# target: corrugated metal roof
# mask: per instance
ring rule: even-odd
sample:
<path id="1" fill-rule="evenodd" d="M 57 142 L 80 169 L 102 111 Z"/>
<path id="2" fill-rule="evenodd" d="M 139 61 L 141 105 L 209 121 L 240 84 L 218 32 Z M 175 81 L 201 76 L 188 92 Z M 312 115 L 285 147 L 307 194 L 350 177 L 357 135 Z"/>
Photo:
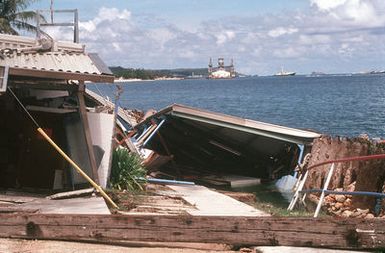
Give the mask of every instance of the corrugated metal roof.
<path id="1" fill-rule="evenodd" d="M 175 104 L 169 107 L 168 107 L 146 119 L 145 121 L 140 123 L 137 127 L 147 123 L 152 118 L 165 114 L 172 115 L 172 116 L 204 123 L 254 134 L 298 144 L 303 143 L 309 143 L 313 141 L 313 139 L 320 137 L 321 135 L 315 132 L 292 128 L 272 124 L 251 120 L 223 114 L 190 107 L 182 105 Z"/>
<path id="2" fill-rule="evenodd" d="M 8 66 L 12 68 L 20 68 L 36 70 L 52 71 L 69 72 L 75 73 L 94 74 L 103 74 L 96 66 L 88 55 L 83 53 L 72 53 L 50 52 L 46 52 L 44 53 L 18 53 L 7 55 L 2 59 L 0 57 L 0 65 L 4 66 Z"/>
<path id="3" fill-rule="evenodd" d="M 113 82 L 113 74 L 97 55 L 84 53 L 84 45 L 68 42 L 48 42 L 49 46 L 56 51 L 43 52 L 38 51 L 46 45 L 44 40 L 37 41 L 35 38 L 7 35 L 0 35 L 0 66 L 10 66 L 10 75 L 19 76 L 46 78 L 70 80 L 76 80 L 100 82 Z"/>

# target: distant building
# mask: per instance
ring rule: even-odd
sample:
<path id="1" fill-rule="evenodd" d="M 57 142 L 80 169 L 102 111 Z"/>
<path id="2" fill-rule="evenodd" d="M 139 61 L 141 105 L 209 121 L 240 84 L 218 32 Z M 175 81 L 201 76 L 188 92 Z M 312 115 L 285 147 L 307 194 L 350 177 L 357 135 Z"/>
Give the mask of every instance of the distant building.
<path id="1" fill-rule="evenodd" d="M 219 79 L 234 78 L 235 76 L 235 71 L 233 61 L 233 59 L 231 59 L 231 62 L 229 66 L 225 66 L 224 62 L 224 58 L 218 58 L 218 65 L 217 67 L 213 67 L 212 60 L 210 57 L 208 68 L 208 77 L 211 79 Z"/>

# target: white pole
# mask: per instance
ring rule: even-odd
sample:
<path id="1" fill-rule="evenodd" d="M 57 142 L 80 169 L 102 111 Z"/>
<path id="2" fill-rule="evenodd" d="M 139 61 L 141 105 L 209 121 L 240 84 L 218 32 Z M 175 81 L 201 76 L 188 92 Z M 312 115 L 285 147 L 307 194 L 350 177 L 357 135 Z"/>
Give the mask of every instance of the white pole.
<path id="1" fill-rule="evenodd" d="M 287 210 L 292 211 L 292 210 L 294 207 L 299 197 L 300 191 L 302 191 L 303 188 L 308 176 L 308 171 L 306 171 L 305 176 L 304 174 L 303 178 L 300 183 L 299 186 L 296 191 L 288 208 L 287 209 Z"/>
<path id="2" fill-rule="evenodd" d="M 315 213 L 313 217 L 315 218 L 318 217 L 325 195 L 325 191 L 329 188 L 328 187 L 329 184 L 334 170 L 335 164 L 333 163 L 330 169 L 326 180 L 321 194 L 320 199 L 317 206 Z"/>

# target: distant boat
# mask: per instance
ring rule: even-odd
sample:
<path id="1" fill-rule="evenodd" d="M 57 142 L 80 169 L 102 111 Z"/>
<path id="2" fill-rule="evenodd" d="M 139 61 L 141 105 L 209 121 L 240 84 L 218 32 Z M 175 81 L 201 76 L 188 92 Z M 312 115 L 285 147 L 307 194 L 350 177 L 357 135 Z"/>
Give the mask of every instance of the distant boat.
<path id="1" fill-rule="evenodd" d="M 282 67 L 280 72 L 276 73 L 275 76 L 293 76 L 297 73 L 296 72 L 292 72 L 284 71 L 283 68 L 284 67 Z"/>
<path id="2" fill-rule="evenodd" d="M 327 75 L 328 74 L 326 74 L 322 72 L 318 72 L 314 71 L 308 76 L 313 77 L 319 77 Z"/>
<path id="3" fill-rule="evenodd" d="M 379 70 L 381 71 L 375 70 L 371 71 L 370 70 L 369 74 L 385 74 L 385 70 Z"/>

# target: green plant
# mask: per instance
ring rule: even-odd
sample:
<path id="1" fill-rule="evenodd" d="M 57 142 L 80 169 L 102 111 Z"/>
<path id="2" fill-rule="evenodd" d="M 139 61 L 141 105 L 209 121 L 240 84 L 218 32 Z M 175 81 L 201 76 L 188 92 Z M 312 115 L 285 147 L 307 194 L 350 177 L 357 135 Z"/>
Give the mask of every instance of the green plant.
<path id="1" fill-rule="evenodd" d="M 147 172 L 145 168 L 141 163 L 141 159 L 138 155 L 134 153 L 130 153 L 127 149 L 121 148 L 117 148 L 113 153 L 112 165 L 111 174 L 111 187 L 121 190 L 125 189 L 133 191 L 139 190 L 143 190 L 142 183 L 143 185 L 146 181 L 145 177 Z"/>
<path id="2" fill-rule="evenodd" d="M 33 11 L 24 11 L 28 6 L 37 1 L 38 0 L 2 0 L 0 3 L 0 33 L 18 35 L 20 31 L 27 31 L 31 32 L 36 31 L 37 28 L 30 23 L 36 24 L 37 19 L 45 20 L 43 16 L 38 14 Z"/>

